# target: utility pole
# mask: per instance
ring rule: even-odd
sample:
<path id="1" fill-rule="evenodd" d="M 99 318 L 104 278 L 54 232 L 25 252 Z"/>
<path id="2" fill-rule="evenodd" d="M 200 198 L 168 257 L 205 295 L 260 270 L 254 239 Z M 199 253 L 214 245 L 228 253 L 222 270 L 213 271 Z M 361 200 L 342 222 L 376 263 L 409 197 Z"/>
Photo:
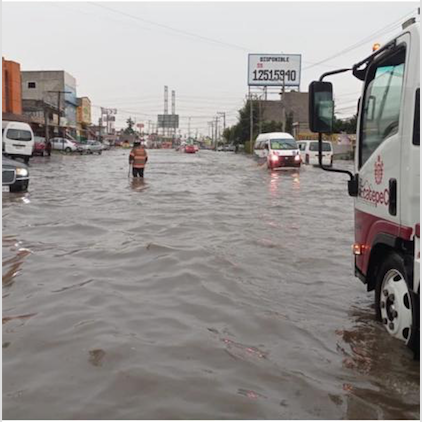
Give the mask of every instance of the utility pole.
<path id="1" fill-rule="evenodd" d="M 172 97 L 171 112 L 173 120 L 172 134 L 173 142 L 173 144 L 175 139 L 176 133 L 176 125 L 174 116 L 175 114 L 176 98 L 176 94 L 174 90 L 171 91 Z"/>
<path id="2" fill-rule="evenodd" d="M 99 139 L 100 143 L 102 139 L 102 123 L 103 125 L 102 117 L 100 117 L 99 120 Z"/>
<path id="3" fill-rule="evenodd" d="M 226 113 L 224 112 L 219 112 L 216 114 L 223 116 L 223 135 L 224 137 L 224 133 L 226 128 Z"/>
<path id="4" fill-rule="evenodd" d="M 164 114 L 165 116 L 168 115 L 168 86 L 164 86 Z M 163 122 L 163 138 L 165 135 L 165 123 L 167 122 Z M 164 120 L 166 120 L 166 117 L 164 117 Z"/>
<path id="5" fill-rule="evenodd" d="M 253 108 L 252 97 L 251 93 L 249 93 L 250 111 L 250 153 L 252 153 L 253 149 L 252 145 L 253 141 Z"/>
<path id="6" fill-rule="evenodd" d="M 45 132 L 45 137 L 46 143 L 49 139 L 49 133 L 48 116 L 48 110 L 46 105 L 44 102 L 44 114 Z"/>
<path id="7" fill-rule="evenodd" d="M 218 149 L 218 124 L 219 118 L 220 117 L 216 116 L 215 121 L 215 151 L 219 150 Z"/>
<path id="8" fill-rule="evenodd" d="M 60 120 L 62 115 L 61 110 L 61 94 L 70 94 L 73 92 L 69 91 L 55 90 L 46 91 L 49 93 L 54 93 L 58 94 L 58 108 L 57 106 L 58 112 L 58 124 L 59 136 L 60 134 Z"/>
<path id="9" fill-rule="evenodd" d="M 214 144 L 214 122 L 212 121 L 210 122 L 208 122 L 209 127 L 211 131 L 211 143 Z"/>

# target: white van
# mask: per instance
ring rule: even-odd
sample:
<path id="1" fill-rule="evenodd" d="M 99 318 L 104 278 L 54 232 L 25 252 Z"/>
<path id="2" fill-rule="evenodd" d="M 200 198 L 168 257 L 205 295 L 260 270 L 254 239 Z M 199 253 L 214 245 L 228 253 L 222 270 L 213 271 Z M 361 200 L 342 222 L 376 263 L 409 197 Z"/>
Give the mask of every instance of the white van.
<path id="1" fill-rule="evenodd" d="M 33 132 L 29 124 L 21 122 L 6 121 L 2 121 L 2 149 L 5 154 L 13 158 L 20 157 L 27 163 L 32 155 L 34 148 L 34 137 Z"/>
<path id="2" fill-rule="evenodd" d="M 300 150 L 302 162 L 306 164 L 314 165 L 319 166 L 319 160 L 318 156 L 319 154 L 318 145 L 318 141 L 314 140 L 302 140 L 297 142 Z M 322 165 L 329 167 L 333 165 L 333 147 L 331 141 L 323 141 L 322 146 Z"/>
<path id="3" fill-rule="evenodd" d="M 277 132 L 269 133 L 260 134 L 255 141 L 254 150 L 254 154 L 258 159 L 260 161 L 266 161 L 268 169 L 297 168 L 301 166 L 301 158 L 299 149 L 295 139 L 289 133 Z"/>

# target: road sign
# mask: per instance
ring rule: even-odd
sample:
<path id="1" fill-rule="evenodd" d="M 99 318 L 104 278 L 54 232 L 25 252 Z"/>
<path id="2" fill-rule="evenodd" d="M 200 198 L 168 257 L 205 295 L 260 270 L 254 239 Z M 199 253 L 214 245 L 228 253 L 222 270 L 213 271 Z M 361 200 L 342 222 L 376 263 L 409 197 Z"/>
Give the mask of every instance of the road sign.
<path id="1" fill-rule="evenodd" d="M 248 86 L 285 86 L 287 87 L 300 85 L 301 69 L 301 54 L 249 54 L 248 61 Z"/>
<path id="2" fill-rule="evenodd" d="M 178 128 L 179 126 L 179 115 L 175 114 L 165 114 L 163 115 L 158 115 L 158 121 L 157 123 L 159 128 Z"/>

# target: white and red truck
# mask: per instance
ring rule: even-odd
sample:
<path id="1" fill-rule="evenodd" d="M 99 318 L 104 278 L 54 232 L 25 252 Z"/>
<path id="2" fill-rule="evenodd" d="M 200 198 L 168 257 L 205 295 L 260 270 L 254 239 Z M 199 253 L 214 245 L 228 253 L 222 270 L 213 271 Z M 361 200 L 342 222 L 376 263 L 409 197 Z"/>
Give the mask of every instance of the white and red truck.
<path id="1" fill-rule="evenodd" d="M 349 69 L 341 69 L 323 74 L 319 80 L 311 83 L 309 89 L 309 122 L 311 131 L 319 133 L 319 144 L 322 145 L 322 133 L 332 133 L 334 109 L 332 84 L 323 80 L 329 76 L 349 71 L 363 83 L 362 91 L 358 106 L 358 120 L 356 138 L 355 163 L 353 172 L 332 168 L 326 168 L 320 160 L 320 166 L 325 170 L 348 174 L 350 178 L 348 184 L 349 194 L 355 198 L 355 242 L 352 248 L 355 258 L 355 275 L 366 284 L 368 291 L 375 291 L 376 315 L 391 335 L 401 340 L 419 355 L 420 262 L 420 26 L 415 17 L 404 23 L 400 34 Z"/>

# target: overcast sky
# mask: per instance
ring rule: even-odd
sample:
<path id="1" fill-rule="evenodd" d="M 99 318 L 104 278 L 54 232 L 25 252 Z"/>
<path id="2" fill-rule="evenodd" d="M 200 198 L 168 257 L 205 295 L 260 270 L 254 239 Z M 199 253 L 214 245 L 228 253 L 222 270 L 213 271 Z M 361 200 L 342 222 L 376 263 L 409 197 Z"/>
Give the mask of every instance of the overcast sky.
<path id="1" fill-rule="evenodd" d="M 294 53 L 302 55 L 301 91 L 306 91 L 310 81 L 317 78 L 326 70 L 351 65 L 370 54 L 373 42 L 383 42 L 400 31 L 400 25 L 418 6 L 419 2 L 362 2 L 338 3 L 238 2 L 180 3 L 176 2 L 100 3 L 2 3 L 2 54 L 6 59 L 20 62 L 22 70 L 65 70 L 77 79 L 77 96 L 88 96 L 94 105 L 117 108 L 119 127 L 131 115 L 138 122 L 156 121 L 156 115 L 163 112 L 163 96 L 164 84 L 176 92 L 176 111 L 181 115 L 181 128 L 185 131 L 191 115 L 191 129 L 208 134 L 207 124 L 217 112 L 226 112 L 228 124 L 236 122 L 237 110 L 241 107 L 247 93 L 247 53 Z M 353 114 L 361 85 L 350 75 L 333 78 L 337 109 L 344 117 Z M 316 66 L 311 66 L 366 39 L 361 45 L 333 59 Z M 93 108 L 94 117 L 98 118 L 98 108 Z"/>

